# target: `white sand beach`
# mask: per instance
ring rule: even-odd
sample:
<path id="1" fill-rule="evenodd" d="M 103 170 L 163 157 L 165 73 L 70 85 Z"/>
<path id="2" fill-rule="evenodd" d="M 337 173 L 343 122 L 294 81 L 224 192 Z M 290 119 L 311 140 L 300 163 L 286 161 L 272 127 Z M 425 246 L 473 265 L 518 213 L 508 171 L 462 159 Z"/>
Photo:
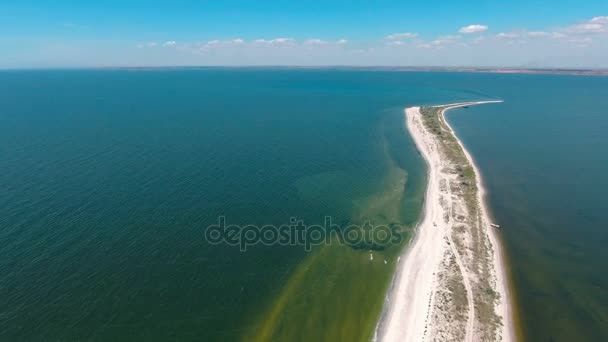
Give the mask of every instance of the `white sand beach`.
<path id="1" fill-rule="evenodd" d="M 512 314 L 500 244 L 490 220 L 484 199 L 484 190 L 480 174 L 471 157 L 444 118 L 445 111 L 452 108 L 498 102 L 502 101 L 486 101 L 453 104 L 434 108 L 441 109 L 439 127 L 444 130 L 440 133 L 453 135 L 475 173 L 476 191 L 475 210 L 467 210 L 468 200 L 460 189 L 465 183 L 455 169 L 462 170 L 447 155 L 444 146 L 446 139 L 426 127 L 419 107 L 406 108 L 407 128 L 428 165 L 428 187 L 426 193 L 423 217 L 418 226 L 414 238 L 400 259 L 387 300 L 383 316 L 378 325 L 375 339 L 379 341 L 514 341 Z M 488 301 L 485 292 L 492 293 L 492 299 Z"/>

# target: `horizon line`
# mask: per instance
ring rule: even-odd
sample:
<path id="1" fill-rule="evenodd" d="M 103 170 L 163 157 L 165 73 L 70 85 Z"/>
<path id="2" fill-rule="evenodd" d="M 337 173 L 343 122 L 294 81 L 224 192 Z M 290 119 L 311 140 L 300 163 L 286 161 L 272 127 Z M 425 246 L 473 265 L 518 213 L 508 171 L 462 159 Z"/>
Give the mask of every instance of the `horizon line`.
<path id="1" fill-rule="evenodd" d="M 608 71 L 608 66 L 604 67 L 582 67 L 542 66 L 536 67 L 514 66 L 476 66 L 472 65 L 450 66 L 428 65 L 384 65 L 378 64 L 374 65 L 354 64 L 321 64 L 315 65 L 293 64 L 253 64 L 231 65 L 210 64 L 208 65 L 202 64 L 198 65 L 194 64 L 188 65 L 169 65 L 136 65 L 132 66 L 126 65 L 72 66 L 34 66 L 12 67 L 0 67 L 0 70 L 44 69 L 89 69 L 112 68 L 259 68 L 290 68 L 294 67 L 309 68 L 325 68 L 329 67 L 352 68 L 411 68 L 418 69 L 425 68 L 448 69 L 477 69 L 481 70 L 492 69 L 530 70 L 604 70 Z"/>
<path id="2" fill-rule="evenodd" d="M 121 69 L 127 70 L 140 69 L 353 69 L 383 71 L 396 71 L 431 72 L 435 71 L 442 72 L 501 73 L 507 74 L 536 73 L 564 74 L 573 75 L 608 76 L 608 67 L 535 67 L 495 66 L 407 66 L 385 65 L 331 65 L 326 65 L 175 65 L 127 66 L 57 66 L 35 67 L 0 67 L 0 71 L 30 71 L 73 70 L 98 70 Z"/>

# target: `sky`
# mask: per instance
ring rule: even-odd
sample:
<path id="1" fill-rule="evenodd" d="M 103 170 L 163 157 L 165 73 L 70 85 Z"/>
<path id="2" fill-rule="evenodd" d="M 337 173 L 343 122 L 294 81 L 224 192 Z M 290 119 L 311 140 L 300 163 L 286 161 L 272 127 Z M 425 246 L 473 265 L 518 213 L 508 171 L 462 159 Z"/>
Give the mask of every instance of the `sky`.
<path id="1" fill-rule="evenodd" d="M 0 0 L 0 68 L 97 67 L 126 66 L 194 66 L 287 65 L 314 66 L 319 65 L 402 66 L 552 67 L 585 68 L 608 68 L 608 0 L 459 0 L 309 0 L 305 1 L 191 0 L 53 0 Z"/>

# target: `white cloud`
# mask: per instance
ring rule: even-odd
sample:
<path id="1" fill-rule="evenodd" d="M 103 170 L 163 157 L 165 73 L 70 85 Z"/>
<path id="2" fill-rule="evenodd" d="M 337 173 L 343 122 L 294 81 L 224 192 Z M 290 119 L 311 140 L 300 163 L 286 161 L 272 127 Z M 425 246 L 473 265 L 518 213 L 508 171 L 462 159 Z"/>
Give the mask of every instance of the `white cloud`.
<path id="1" fill-rule="evenodd" d="M 571 26 L 566 30 L 569 32 L 578 34 L 595 33 L 600 33 L 605 31 L 605 27 L 601 24 L 597 23 L 581 23 L 583 24 L 578 24 Z"/>
<path id="2" fill-rule="evenodd" d="M 590 22 L 594 23 L 607 24 L 608 24 L 608 16 L 599 16 L 591 19 Z"/>
<path id="3" fill-rule="evenodd" d="M 276 44 L 291 44 L 295 42 L 293 39 L 289 38 L 277 38 L 272 40 L 272 42 Z"/>
<path id="4" fill-rule="evenodd" d="M 551 33 L 543 31 L 534 31 L 518 30 L 520 31 L 502 32 L 498 33 L 495 37 L 499 40 L 504 41 L 511 45 L 516 44 L 525 44 L 529 43 L 528 39 L 532 39 L 538 41 L 544 38 L 551 37 L 552 35 Z"/>
<path id="5" fill-rule="evenodd" d="M 419 35 L 416 33 L 406 32 L 402 32 L 404 33 L 397 33 L 391 34 L 386 37 L 387 40 L 398 40 L 415 38 Z"/>
<path id="6" fill-rule="evenodd" d="M 303 42 L 305 43 L 303 44 L 308 45 L 325 45 L 329 42 L 319 39 L 309 39 Z"/>
<path id="7" fill-rule="evenodd" d="M 575 34 L 592 34 L 608 32 L 608 16 L 599 16 L 590 19 L 586 21 L 567 27 L 564 31 Z"/>
<path id="8" fill-rule="evenodd" d="M 238 38 L 234 39 L 226 40 L 212 40 L 208 41 L 205 43 L 197 43 L 198 49 L 202 51 L 206 51 L 212 49 L 224 47 L 231 47 L 240 46 L 245 44 L 245 40 Z"/>
<path id="9" fill-rule="evenodd" d="M 485 25 L 473 24 L 474 25 L 470 25 L 460 28 L 459 32 L 462 33 L 468 34 L 473 33 L 477 33 L 486 31 L 488 28 L 489 27 Z"/>
<path id="10" fill-rule="evenodd" d="M 460 35 L 445 35 L 447 36 L 442 36 L 431 42 L 432 44 L 437 45 L 442 45 L 456 42 L 457 41 L 462 38 Z"/>
<path id="11" fill-rule="evenodd" d="M 448 35 L 444 36 L 441 36 L 434 40 L 429 42 L 419 42 L 417 45 L 418 48 L 435 48 L 439 49 L 444 47 L 447 45 L 449 45 L 457 43 L 461 41 L 462 36 L 458 35 Z"/>
<path id="12" fill-rule="evenodd" d="M 446 64 L 497 65 L 505 64 L 524 65 L 531 63 L 542 65 L 564 61 L 586 65 L 582 55 L 592 54 L 592 58 L 587 59 L 598 65 L 607 65 L 604 61 L 608 39 L 608 16 L 597 16 L 579 21 L 565 22 L 561 26 L 545 27 L 534 27 L 534 30 L 528 30 L 524 27 L 493 32 L 485 25 L 470 25 L 460 28 L 461 33 L 455 32 L 450 35 L 439 35 L 425 40 L 413 32 L 401 32 L 385 35 L 374 41 L 359 39 L 352 41 L 338 37 L 329 39 L 323 36 L 313 36 L 308 39 L 296 39 L 283 36 L 272 36 L 255 40 L 235 38 L 204 41 L 200 43 L 177 40 L 158 40 L 149 42 L 143 41 L 136 46 L 148 51 L 152 55 L 161 51 L 160 46 L 175 47 L 175 51 L 187 51 L 197 55 L 198 60 L 211 61 L 218 64 L 261 63 L 283 64 L 287 63 L 318 64 L 334 63 L 373 64 L 423 64 L 434 63 L 440 65 Z M 419 48 L 412 53 L 407 53 L 405 47 Z M 445 59 L 447 51 L 451 59 Z M 179 58 L 191 58 L 182 54 Z M 166 51 L 173 50 L 165 47 Z"/>
<path id="13" fill-rule="evenodd" d="M 496 38 L 512 42 L 516 40 L 524 43 L 526 38 L 533 39 L 536 41 L 541 41 L 544 39 L 551 39 L 580 44 L 588 44 L 592 41 L 584 38 L 589 35 L 595 35 L 603 33 L 608 33 L 608 16 L 598 16 L 572 25 L 549 31 L 529 31 L 523 30 L 497 33 Z"/>
<path id="14" fill-rule="evenodd" d="M 264 45 L 294 45 L 296 41 L 294 39 L 290 38 L 276 38 L 268 40 L 264 39 L 258 39 L 254 41 L 254 43 Z"/>
<path id="15" fill-rule="evenodd" d="M 551 33 L 543 31 L 527 31 L 523 30 L 521 31 L 501 32 L 496 35 L 497 38 L 502 39 L 512 39 L 523 38 L 521 39 L 530 38 L 542 38 L 551 36 Z"/>

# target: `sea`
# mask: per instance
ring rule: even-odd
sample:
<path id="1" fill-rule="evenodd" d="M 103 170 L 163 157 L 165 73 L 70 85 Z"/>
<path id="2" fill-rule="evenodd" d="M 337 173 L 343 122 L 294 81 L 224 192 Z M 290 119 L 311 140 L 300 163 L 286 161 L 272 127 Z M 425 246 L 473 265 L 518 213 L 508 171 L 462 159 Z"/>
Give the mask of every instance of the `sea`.
<path id="1" fill-rule="evenodd" d="M 404 127 L 404 107 L 501 98 L 504 103 L 449 110 L 448 119 L 477 162 L 488 190 L 488 202 L 505 247 L 519 334 L 527 341 L 596 341 L 608 339 L 608 230 L 606 191 L 608 166 L 608 78 L 588 76 L 529 75 L 400 71 L 340 68 L 306 69 L 284 68 L 139 68 L 130 69 L 30 70 L 0 70 L 0 341 L 371 341 L 399 257 L 407 247 L 421 214 L 426 184 L 426 166 Z M 351 231 L 361 238 L 371 225 L 393 237 L 380 243 L 348 238 Z M 283 236 L 294 227 L 306 226 L 304 241 Z"/>

